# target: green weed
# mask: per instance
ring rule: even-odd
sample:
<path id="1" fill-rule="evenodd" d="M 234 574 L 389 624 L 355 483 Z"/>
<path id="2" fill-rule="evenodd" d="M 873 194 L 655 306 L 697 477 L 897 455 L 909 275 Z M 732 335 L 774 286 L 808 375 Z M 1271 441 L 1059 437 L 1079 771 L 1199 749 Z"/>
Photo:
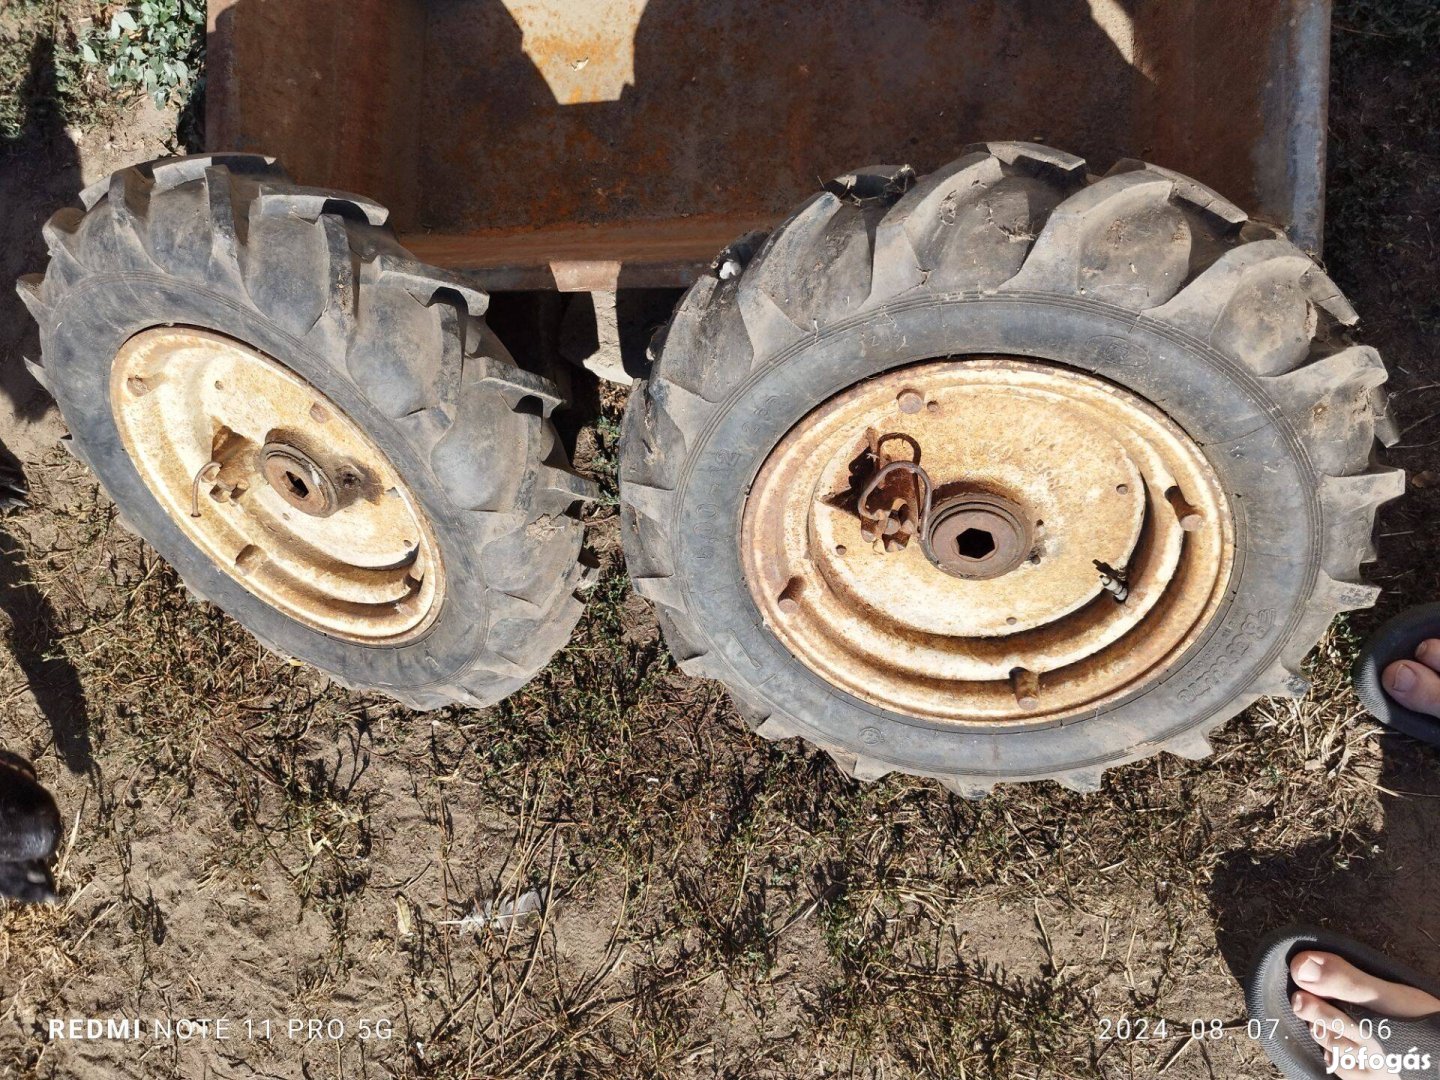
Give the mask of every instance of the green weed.
<path id="1" fill-rule="evenodd" d="M 197 89 L 203 66 L 205 43 L 205 4 L 196 0 L 143 0 L 112 10 L 105 30 L 93 29 L 78 38 L 76 49 L 84 64 L 103 69 L 109 86 L 114 90 L 147 93 L 160 109 L 172 103 L 180 104 Z"/>

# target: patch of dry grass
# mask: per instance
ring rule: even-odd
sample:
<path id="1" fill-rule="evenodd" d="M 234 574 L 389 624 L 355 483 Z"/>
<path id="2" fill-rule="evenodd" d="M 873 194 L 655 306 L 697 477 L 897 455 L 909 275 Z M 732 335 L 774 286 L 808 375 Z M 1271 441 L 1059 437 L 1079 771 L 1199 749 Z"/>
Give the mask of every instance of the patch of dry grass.
<path id="1" fill-rule="evenodd" d="M 34 471 L 36 507 L 8 523 L 61 627 L 54 646 L 75 667 L 88 702 L 97 772 L 63 789 L 66 811 L 81 814 L 60 909 L 0 913 L 0 937 L 16 987 L 0 1007 L 0 1043 L 34 1054 L 23 1003 L 94 1001 L 84 975 L 99 947 L 120 958 L 104 976 L 145 1002 L 186 970 L 174 944 L 203 934 L 227 897 L 259 895 L 314 923 L 312 947 L 277 996 L 297 1009 L 323 1011 L 358 994 L 381 1002 L 400 1034 L 381 1053 L 344 1048 L 380 1076 L 589 1075 L 1104 1077 L 1173 1061 L 1166 1076 L 1265 1075 L 1244 1040 L 1189 1046 L 1192 1013 L 1237 1021 L 1241 1004 L 1219 953 L 1266 930 L 1224 895 L 1305 850 L 1301 871 L 1265 879 L 1265 913 L 1301 910 L 1336 877 L 1374 860 L 1382 788 L 1376 730 L 1361 720 L 1344 672 L 1356 638 L 1341 625 L 1315 657 L 1309 698 L 1262 704 L 1224 731 L 1205 764 L 1162 757 L 1109 773 L 1102 793 L 1083 797 L 1047 784 L 1005 788 L 975 804 L 905 777 L 859 786 L 803 746 L 766 744 L 747 733 L 718 687 L 679 677 L 616 563 L 605 571 L 574 641 L 537 681 L 496 709 L 415 715 L 377 698 L 340 691 L 306 669 L 269 656 L 218 610 L 189 601 L 174 575 L 124 529 L 81 468 L 58 453 Z M 178 912 L 134 854 L 160 829 L 184 837 L 182 871 L 214 909 Z M 533 888 L 549 897 L 541 917 L 477 932 L 456 926 L 484 897 L 513 898 Z M 1101 1017 L 1167 1017 L 1173 1036 L 1144 1046 L 1096 1042 Z"/>

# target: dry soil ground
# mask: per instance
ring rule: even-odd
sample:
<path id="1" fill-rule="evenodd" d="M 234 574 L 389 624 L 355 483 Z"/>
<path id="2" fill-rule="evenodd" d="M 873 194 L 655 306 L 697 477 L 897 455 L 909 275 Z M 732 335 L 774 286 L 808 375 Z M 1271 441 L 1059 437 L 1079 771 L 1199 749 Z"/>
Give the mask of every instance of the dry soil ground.
<path id="1" fill-rule="evenodd" d="M 1247 1032 L 1235 972 L 1264 930 L 1300 918 L 1352 929 L 1409 961 L 1440 972 L 1439 758 L 1364 721 L 1343 677 L 1358 640 L 1387 613 L 1440 594 L 1440 565 L 1427 524 L 1440 496 L 1440 367 L 1429 345 L 1440 321 L 1433 222 L 1440 205 L 1440 16 L 1428 0 L 1341 0 L 1336 11 L 1328 263 L 1392 367 L 1395 409 L 1406 434 L 1390 460 L 1412 471 L 1412 493 L 1382 517 L 1381 608 L 1338 625 L 1313 659 L 1314 690 L 1303 702 L 1262 704 L 1229 726 L 1204 764 L 1161 758 L 1108 774 L 1103 792 L 1083 797 L 1046 785 L 1006 789 L 977 804 L 902 778 L 860 787 L 799 746 L 766 744 L 744 732 L 719 688 L 679 677 L 616 558 L 613 498 L 594 513 L 606 570 L 575 642 L 525 691 L 496 709 L 417 715 L 270 657 L 219 611 L 189 602 L 174 575 L 124 530 L 90 475 L 53 445 L 62 427 L 19 363 L 36 336 L 7 285 L 0 292 L 0 436 L 33 485 L 32 508 L 0 519 L 10 646 L 0 657 L 0 742 L 35 759 L 71 825 L 59 864 L 59 906 L 0 909 L 0 1077 L 483 1077 L 1273 1077 Z M 0 105 L 31 107 L 0 151 L 0 281 L 42 266 L 41 221 L 113 165 L 155 156 L 175 147 L 176 114 L 111 102 L 97 82 L 93 107 L 67 116 L 47 90 L 46 41 L 87 5 L 11 1 L 0 9 Z M 229 1018 L 228 1040 L 51 1041 L 49 1019 L 87 1017 Z M 544 892 L 543 911 L 510 925 L 461 920 L 532 889 Z M 613 408 L 589 450 L 613 495 Z M 1147 1039 L 1102 1039 L 1120 1018 L 1148 1018 Z"/>

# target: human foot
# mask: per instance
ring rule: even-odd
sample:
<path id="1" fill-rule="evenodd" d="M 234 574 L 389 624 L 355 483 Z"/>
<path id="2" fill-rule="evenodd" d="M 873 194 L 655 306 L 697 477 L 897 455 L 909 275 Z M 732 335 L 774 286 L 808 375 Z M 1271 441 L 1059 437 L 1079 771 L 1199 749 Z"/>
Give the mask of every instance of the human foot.
<path id="1" fill-rule="evenodd" d="M 1359 702 L 1374 719 L 1392 729 L 1440 750 L 1440 600 L 1402 610 L 1373 631 L 1360 649 L 1352 668 L 1352 680 Z"/>
<path id="2" fill-rule="evenodd" d="M 1414 659 L 1397 660 L 1385 667 L 1382 677 L 1383 689 L 1400 704 L 1415 711 L 1440 718 L 1440 639 L 1428 638 L 1419 643 L 1414 652 Z"/>
<path id="3" fill-rule="evenodd" d="M 1393 1020 L 1411 1019 L 1440 1013 L 1440 1000 L 1419 989 L 1370 975 L 1334 953 L 1307 949 L 1294 955 L 1289 964 L 1290 975 L 1299 989 L 1290 997 L 1294 1014 L 1307 1023 L 1311 1037 L 1326 1053 L 1326 1069 L 1344 1080 L 1378 1080 L 1383 1077 L 1393 1078 L 1420 1066 L 1402 1061 L 1404 1052 L 1412 1048 L 1385 1044 L 1385 1021 L 1354 1018 L 1348 1006 L 1360 1006 L 1367 1013 Z M 1440 646 L 1433 651 L 1440 657 Z"/>

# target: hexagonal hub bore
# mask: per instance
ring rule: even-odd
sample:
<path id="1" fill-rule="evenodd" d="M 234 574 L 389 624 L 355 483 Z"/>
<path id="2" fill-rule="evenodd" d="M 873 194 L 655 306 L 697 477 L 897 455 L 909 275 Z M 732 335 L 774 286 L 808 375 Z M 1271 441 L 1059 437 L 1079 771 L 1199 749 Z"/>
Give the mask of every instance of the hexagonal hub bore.
<path id="1" fill-rule="evenodd" d="M 271 487 L 292 507 L 312 516 L 328 516 L 338 508 L 333 485 L 320 466 L 296 446 L 270 441 L 260 451 L 261 472 Z"/>
<path id="2" fill-rule="evenodd" d="M 997 546 L 990 528 L 968 527 L 959 535 L 955 544 L 959 555 L 969 561 L 981 561 L 991 556 L 996 550 Z"/>
<path id="3" fill-rule="evenodd" d="M 958 577 L 975 580 L 996 578 L 1017 568 L 1029 554 L 1034 543 L 1028 516 L 1017 503 L 994 494 L 977 492 L 958 495 L 938 504 L 932 511 L 925 543 L 925 554 L 941 570 Z"/>

